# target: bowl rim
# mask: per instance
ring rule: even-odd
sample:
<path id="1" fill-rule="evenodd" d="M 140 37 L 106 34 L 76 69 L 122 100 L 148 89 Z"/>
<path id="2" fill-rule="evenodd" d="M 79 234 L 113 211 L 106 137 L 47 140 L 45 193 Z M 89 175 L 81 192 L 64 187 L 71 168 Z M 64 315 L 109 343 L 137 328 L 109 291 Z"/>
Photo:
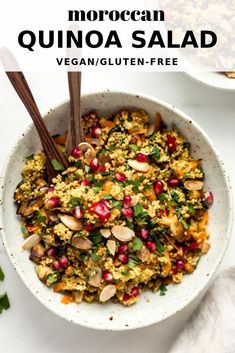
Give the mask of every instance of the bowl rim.
<path id="1" fill-rule="evenodd" d="M 30 122 L 11 147 L 1 171 L 0 182 L 0 204 L 0 232 L 3 245 L 15 270 L 29 291 L 50 311 L 64 319 L 72 323 L 88 328 L 105 331 L 121 331 L 132 330 L 146 327 L 155 324 L 160 323 L 180 312 L 197 298 L 208 286 L 218 269 L 223 259 L 230 241 L 233 223 L 234 211 L 232 188 L 229 176 L 226 169 L 214 144 L 197 122 L 196 122 L 185 113 L 173 105 L 155 97 L 138 91 L 132 92 L 106 89 L 105 90 L 90 92 L 82 95 L 82 97 L 88 98 L 95 95 L 112 94 L 124 95 L 134 97 L 139 97 L 156 103 L 180 116 L 185 121 L 192 121 L 195 128 L 200 133 L 210 146 L 214 153 L 216 158 L 225 183 L 228 197 L 229 210 L 228 213 L 228 224 L 223 247 L 221 249 L 222 251 L 215 261 L 213 266 L 208 272 L 207 281 L 199 283 L 198 288 L 191 296 L 182 301 L 181 305 L 170 312 L 163 318 L 158 320 L 153 319 L 147 322 L 126 327 L 116 327 L 114 328 L 107 325 L 101 327 L 97 325 L 86 322 L 80 322 L 76 320 L 72 320 L 62 314 L 49 305 L 39 293 L 33 288 L 29 284 L 26 277 L 15 263 L 14 260 L 14 255 L 12 254 L 7 241 L 7 237 L 4 226 L 4 213 L 3 198 L 5 190 L 4 186 L 5 184 L 7 170 L 9 161 L 13 153 L 25 134 L 26 134 L 33 128 L 33 123 Z M 68 102 L 68 100 L 64 100 L 49 111 L 49 110 L 41 115 L 45 118 Z"/>

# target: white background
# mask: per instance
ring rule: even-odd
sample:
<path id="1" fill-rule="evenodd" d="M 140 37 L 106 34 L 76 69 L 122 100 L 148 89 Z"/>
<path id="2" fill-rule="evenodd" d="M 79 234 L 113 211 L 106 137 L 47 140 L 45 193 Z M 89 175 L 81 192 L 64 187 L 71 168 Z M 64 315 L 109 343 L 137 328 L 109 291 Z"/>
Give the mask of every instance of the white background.
<path id="1" fill-rule="evenodd" d="M 4 250 L 0 244 L 0 265 L 4 270 L 6 277 L 5 281 L 0 285 L 0 293 L 7 289 L 11 303 L 11 308 L 0 315 L 0 353 L 25 353 L 77 353 L 105 353 L 110 351 L 114 353 L 143 353 L 163 353 L 167 352 L 174 339 L 181 330 L 190 313 L 191 307 L 163 323 L 140 330 L 124 332 L 100 332 L 73 325 L 52 314 L 40 304 L 26 288 L 15 272 Z M 104 89 L 128 90 L 152 95 L 175 105 L 196 120 L 208 134 L 216 145 L 224 161 L 230 176 L 233 185 L 235 181 L 235 160 L 234 156 L 235 146 L 235 93 L 216 90 L 198 83 L 181 73 L 109 73 L 95 74 L 91 72 L 83 75 L 83 91 L 86 92 Z M 2 74 L 0 80 L 0 163 L 1 167 L 13 143 L 31 120 L 7 80 L 6 76 Z M 26 75 L 40 109 L 43 113 L 68 98 L 67 80 L 66 74 L 60 73 L 30 73 Z M 235 236 L 233 236 L 220 270 L 229 266 L 235 264 L 234 250 L 235 246 Z"/>

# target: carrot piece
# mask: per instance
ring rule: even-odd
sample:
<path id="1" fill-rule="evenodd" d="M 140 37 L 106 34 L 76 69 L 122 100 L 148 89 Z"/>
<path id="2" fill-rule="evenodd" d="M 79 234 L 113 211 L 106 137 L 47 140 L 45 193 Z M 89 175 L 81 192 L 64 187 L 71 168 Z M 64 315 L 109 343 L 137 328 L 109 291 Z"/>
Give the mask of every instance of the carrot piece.
<path id="1" fill-rule="evenodd" d="M 63 282 L 59 282 L 55 284 L 54 289 L 53 287 L 54 292 L 57 292 L 55 293 L 62 291 L 63 290 L 65 286 Z"/>
<path id="2" fill-rule="evenodd" d="M 64 295 L 61 300 L 61 303 L 64 304 L 68 304 L 74 301 L 74 299 L 72 295 Z"/>

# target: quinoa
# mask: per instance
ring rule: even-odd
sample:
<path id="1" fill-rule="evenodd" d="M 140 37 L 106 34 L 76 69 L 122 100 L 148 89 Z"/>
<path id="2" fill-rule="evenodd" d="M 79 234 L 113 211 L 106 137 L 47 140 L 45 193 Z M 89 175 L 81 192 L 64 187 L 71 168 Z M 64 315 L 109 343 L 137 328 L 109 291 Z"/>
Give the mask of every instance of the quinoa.
<path id="1" fill-rule="evenodd" d="M 89 161 L 85 151 L 81 152 L 79 157 L 71 151 L 69 158 L 69 168 L 59 173 L 49 185 L 46 176 L 46 158 L 44 152 L 36 153 L 26 158 L 22 173 L 22 180 L 16 188 L 14 197 L 23 226 L 24 238 L 37 236 L 37 243 L 30 250 L 30 259 L 35 262 L 37 275 L 44 284 L 63 294 L 62 303 L 86 301 L 90 303 L 111 301 L 129 306 L 138 300 L 143 290 L 161 291 L 165 295 L 166 286 L 171 283 L 179 284 L 183 280 L 184 275 L 193 273 L 201 256 L 209 250 L 207 225 L 208 219 L 208 206 L 213 200 L 212 194 L 204 189 L 204 174 L 200 161 L 193 158 L 190 153 L 190 145 L 174 126 L 168 130 L 163 123 L 161 116 L 157 113 L 153 124 L 149 124 L 149 116 L 144 110 L 132 111 L 124 110 L 113 116 L 100 118 L 95 111 L 83 117 L 86 146 L 92 157 Z M 57 139 L 64 150 L 65 137 L 61 136 Z M 94 138 L 97 146 L 92 145 Z"/>

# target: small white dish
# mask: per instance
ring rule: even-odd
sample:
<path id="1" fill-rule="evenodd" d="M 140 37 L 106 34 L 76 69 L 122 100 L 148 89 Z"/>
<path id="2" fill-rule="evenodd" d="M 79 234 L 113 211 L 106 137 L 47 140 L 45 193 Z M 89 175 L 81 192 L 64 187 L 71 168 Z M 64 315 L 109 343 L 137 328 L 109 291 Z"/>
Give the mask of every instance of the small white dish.
<path id="1" fill-rule="evenodd" d="M 67 305 L 61 304 L 61 295 L 55 293 L 40 282 L 35 274 L 34 265 L 29 259 L 28 251 L 21 251 L 22 238 L 19 219 L 16 214 L 16 208 L 13 201 L 13 195 L 15 187 L 21 179 L 21 172 L 25 157 L 42 148 L 37 133 L 32 123 L 23 135 L 19 137 L 7 159 L 1 180 L 1 193 L 0 197 L 2 201 L 0 225 L 2 229 L 2 238 L 7 252 L 16 270 L 25 284 L 37 299 L 53 312 L 71 322 L 87 327 L 104 330 L 125 330 L 143 327 L 162 321 L 181 310 L 205 290 L 219 265 L 222 259 L 228 244 L 232 225 L 233 208 L 231 192 L 228 180 L 216 151 L 211 141 L 201 128 L 186 115 L 175 108 L 152 97 L 127 93 L 113 92 L 103 92 L 82 96 L 82 113 L 96 109 L 100 115 L 113 114 L 125 107 L 143 108 L 153 117 L 158 110 L 162 116 L 165 123 L 169 126 L 174 123 L 182 134 L 191 142 L 194 158 L 202 158 L 202 164 L 206 175 L 205 186 L 213 192 L 215 201 L 210 209 L 209 226 L 211 249 L 206 255 L 202 257 L 195 272 L 191 275 L 185 276 L 183 282 L 179 285 L 170 285 L 165 296 L 148 292 L 143 293 L 138 303 L 130 307 L 110 303 L 104 305 L 83 303 L 79 305 L 74 303 Z M 45 116 L 46 124 L 52 134 L 65 132 L 68 122 L 69 103 L 64 103 L 53 110 Z"/>
<path id="2" fill-rule="evenodd" d="M 229 78 L 228 78 L 224 72 L 208 72 L 190 71 L 184 72 L 191 77 L 199 82 L 217 89 L 220 89 L 230 91 L 235 91 L 235 79 Z"/>

